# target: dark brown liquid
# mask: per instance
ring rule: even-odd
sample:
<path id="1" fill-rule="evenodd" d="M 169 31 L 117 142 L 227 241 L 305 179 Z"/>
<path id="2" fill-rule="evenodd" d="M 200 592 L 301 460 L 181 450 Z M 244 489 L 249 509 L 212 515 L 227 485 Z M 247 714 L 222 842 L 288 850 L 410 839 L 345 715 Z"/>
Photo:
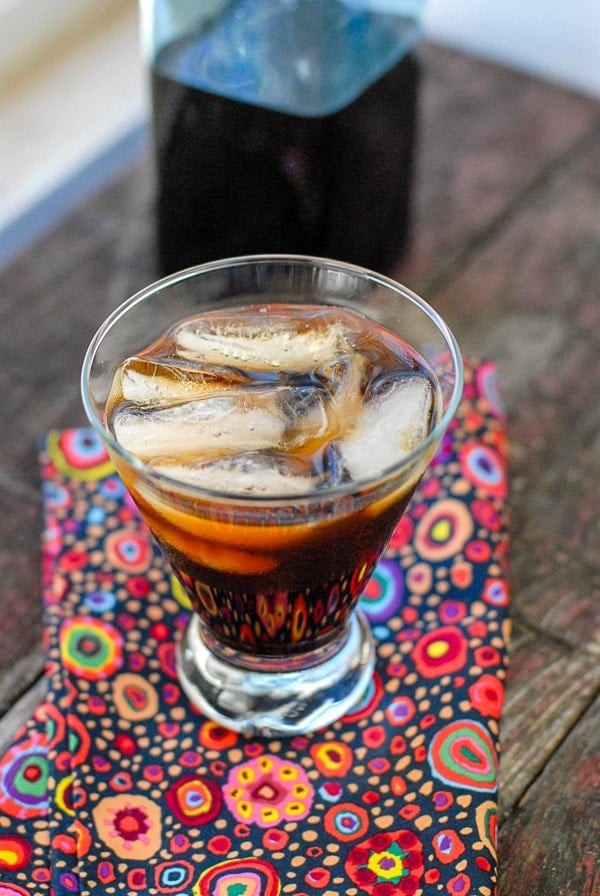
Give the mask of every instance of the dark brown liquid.
<path id="1" fill-rule="evenodd" d="M 253 574 L 228 572 L 214 568 L 209 562 L 198 563 L 172 545 L 173 541 L 180 545 L 189 535 L 171 524 L 134 491 L 134 496 L 147 522 L 164 549 L 174 571 L 188 593 L 194 608 L 215 638 L 232 649 L 268 656 L 302 653 L 326 645 L 347 619 L 414 491 L 414 487 L 397 494 L 393 501 L 376 513 L 372 508 L 313 526 L 309 534 L 304 526 L 298 526 L 298 539 L 278 550 L 275 546 L 264 553 L 275 561 L 273 569 Z M 216 554 L 224 545 L 213 545 Z M 249 552 L 250 564 L 254 556 Z"/>
<path id="2" fill-rule="evenodd" d="M 347 107 L 331 115 L 313 118 L 290 115 L 210 94 L 154 73 L 152 77 L 153 128 L 158 180 L 157 213 L 159 263 L 164 274 L 206 261 L 237 255 L 281 252 L 319 255 L 357 263 L 382 272 L 390 272 L 400 255 L 408 234 L 419 72 L 415 57 L 409 54 Z"/>

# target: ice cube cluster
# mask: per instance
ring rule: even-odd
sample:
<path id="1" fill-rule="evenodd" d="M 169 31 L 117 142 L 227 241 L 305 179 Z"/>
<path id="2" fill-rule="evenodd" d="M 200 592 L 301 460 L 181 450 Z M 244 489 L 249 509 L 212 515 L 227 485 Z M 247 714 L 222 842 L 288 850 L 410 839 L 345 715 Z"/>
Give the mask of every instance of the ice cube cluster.
<path id="1" fill-rule="evenodd" d="M 198 487 L 235 494 L 286 495 L 309 493 L 346 482 L 372 478 L 394 465 L 422 441 L 430 429 L 434 411 L 434 392 L 430 377 L 413 362 L 406 364 L 406 346 L 399 342 L 397 352 L 392 351 L 393 337 L 378 338 L 382 328 L 351 312 L 329 307 L 262 306 L 235 314 L 221 312 L 199 316 L 182 322 L 146 351 L 125 361 L 117 371 L 107 405 L 107 418 L 114 437 L 124 449 L 170 478 Z"/>

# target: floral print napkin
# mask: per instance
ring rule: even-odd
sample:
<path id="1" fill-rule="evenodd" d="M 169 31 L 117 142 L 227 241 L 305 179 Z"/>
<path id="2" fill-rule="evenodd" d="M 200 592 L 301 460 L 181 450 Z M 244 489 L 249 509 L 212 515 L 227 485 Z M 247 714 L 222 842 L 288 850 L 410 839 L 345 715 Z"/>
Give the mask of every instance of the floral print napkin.
<path id="1" fill-rule="evenodd" d="M 41 455 L 45 521 L 43 548 L 47 698 L 15 736 L 0 764 L 0 896 L 139 893 L 190 896 L 385 896 L 440 893 L 458 896 L 495 894 L 499 723 L 503 703 L 508 629 L 507 547 L 504 425 L 493 364 L 468 365 L 463 402 L 373 577 L 367 582 L 360 601 L 378 645 L 376 673 L 359 706 L 330 728 L 287 740 L 244 737 L 205 719 L 184 697 L 175 672 L 175 645 L 190 608 L 92 430 L 76 429 L 49 433 Z"/>

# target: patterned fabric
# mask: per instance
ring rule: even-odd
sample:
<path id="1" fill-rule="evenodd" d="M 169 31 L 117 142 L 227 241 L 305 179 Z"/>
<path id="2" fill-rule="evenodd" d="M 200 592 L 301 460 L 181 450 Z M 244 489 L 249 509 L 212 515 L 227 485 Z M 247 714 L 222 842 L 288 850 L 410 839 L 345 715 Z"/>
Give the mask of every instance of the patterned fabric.
<path id="1" fill-rule="evenodd" d="M 506 502 L 503 423 L 491 364 L 469 369 L 462 406 L 360 601 L 378 642 L 377 672 L 361 704 L 329 729 L 286 741 L 247 738 L 219 727 L 196 712 L 182 693 L 175 672 L 175 642 L 189 615 L 188 601 L 172 577 L 92 430 L 80 429 L 50 433 L 41 456 L 46 520 L 43 551 L 48 695 L 0 762 L 0 896 L 20 894 L 139 893 L 185 896 L 387 896 L 438 892 L 455 896 L 495 894 L 498 754 L 498 726 L 503 702 L 508 621 Z"/>

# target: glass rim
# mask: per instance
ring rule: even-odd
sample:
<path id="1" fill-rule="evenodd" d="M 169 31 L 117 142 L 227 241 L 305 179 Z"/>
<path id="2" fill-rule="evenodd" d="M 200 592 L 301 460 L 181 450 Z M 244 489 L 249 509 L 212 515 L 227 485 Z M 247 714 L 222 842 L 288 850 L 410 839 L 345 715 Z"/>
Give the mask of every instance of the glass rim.
<path id="1" fill-rule="evenodd" d="M 85 353 L 80 378 L 81 397 L 85 413 L 92 427 L 105 443 L 133 469 L 150 480 L 194 498 L 201 498 L 228 504 L 255 507 L 297 503 L 324 502 L 359 493 L 366 489 L 373 489 L 407 470 L 441 438 L 455 414 L 462 396 L 464 381 L 464 371 L 461 352 L 452 331 L 440 314 L 423 299 L 407 287 L 387 276 L 355 264 L 316 256 L 283 253 L 235 256 L 185 268 L 157 280 L 136 292 L 117 306 L 105 319 L 96 331 Z M 257 495 L 212 489 L 185 482 L 158 472 L 150 465 L 122 447 L 112 435 L 98 414 L 93 400 L 89 381 L 94 360 L 104 338 L 126 314 L 152 296 L 176 284 L 216 270 L 267 263 L 310 266 L 353 274 L 360 279 L 378 284 L 411 302 L 434 323 L 446 343 L 455 376 L 451 394 L 446 409 L 425 439 L 398 461 L 371 476 L 308 492 L 263 494 Z M 331 306 L 346 307 L 341 300 Z"/>

